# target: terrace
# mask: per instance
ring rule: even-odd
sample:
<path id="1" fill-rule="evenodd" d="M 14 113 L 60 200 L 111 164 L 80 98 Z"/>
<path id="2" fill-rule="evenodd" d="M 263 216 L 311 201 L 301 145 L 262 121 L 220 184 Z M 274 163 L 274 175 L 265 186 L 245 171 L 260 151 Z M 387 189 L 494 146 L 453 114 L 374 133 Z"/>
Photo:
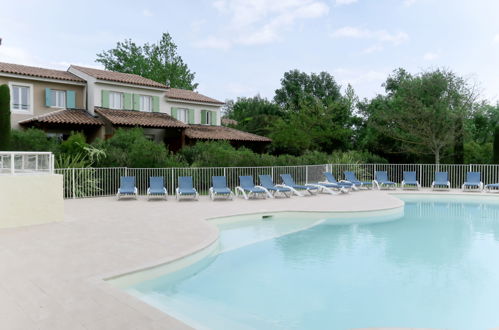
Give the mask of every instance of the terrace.
<path id="1" fill-rule="evenodd" d="M 136 200 L 118 200 L 114 198 L 120 175 L 136 175 L 140 193 L 145 194 L 148 175 L 162 175 L 167 178 L 169 194 L 173 191 L 174 178 L 179 175 L 194 175 L 196 185 L 201 192 L 206 193 L 211 175 L 219 174 L 228 176 L 231 188 L 235 185 L 237 176 L 243 174 L 257 175 L 263 173 L 276 176 L 280 173 L 290 172 L 301 183 L 318 181 L 323 170 L 336 172 L 354 169 L 369 180 L 374 170 L 387 170 L 392 180 L 399 181 L 403 170 L 416 170 L 424 188 L 418 192 L 409 193 L 428 194 L 435 165 L 345 165 L 327 164 L 311 166 L 251 168 L 163 169 L 57 169 L 65 178 L 64 222 L 0 230 L 0 263 L 9 266 L 0 268 L 0 276 L 4 279 L 0 288 L 0 323 L 10 329 L 190 329 L 188 325 L 131 296 L 108 283 L 104 279 L 168 263 L 197 253 L 217 242 L 218 230 L 208 219 L 243 214 L 286 212 L 320 212 L 342 217 L 357 212 L 368 214 L 402 208 L 404 203 L 387 191 L 365 190 L 337 196 L 326 195 L 258 200 L 212 201 L 205 195 L 198 201 L 175 201 L 171 196 L 167 202 L 159 200 L 147 201 L 144 196 Z M 450 193 L 456 196 L 475 196 L 483 200 L 496 200 L 496 195 L 483 193 L 463 193 L 458 190 L 467 171 L 471 169 L 484 172 L 485 182 L 492 182 L 499 172 L 496 166 L 473 165 L 440 165 L 439 169 L 449 170 L 453 188 Z M 22 170 L 22 164 L 13 167 Z M 96 188 L 90 182 L 99 183 Z M 398 189 L 396 193 L 406 193 Z"/>

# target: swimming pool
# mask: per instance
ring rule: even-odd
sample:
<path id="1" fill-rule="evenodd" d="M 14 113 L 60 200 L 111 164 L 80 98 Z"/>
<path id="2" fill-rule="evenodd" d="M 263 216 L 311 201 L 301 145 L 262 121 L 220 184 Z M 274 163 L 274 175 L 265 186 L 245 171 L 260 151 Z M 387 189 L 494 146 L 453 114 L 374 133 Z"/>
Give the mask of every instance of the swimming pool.
<path id="1" fill-rule="evenodd" d="M 221 219 L 218 224 L 220 228 L 220 248 L 217 252 L 186 268 L 125 286 L 127 292 L 197 328 L 224 329 L 340 329 L 371 327 L 409 327 L 465 329 L 486 329 L 499 326 L 499 208 L 499 204 L 472 198 L 468 200 L 448 198 L 419 197 L 401 196 L 406 202 L 403 214 L 393 214 L 380 217 L 362 217 L 338 216 L 329 220 L 318 214 L 278 214 L 265 218 L 260 215 L 247 216 L 241 220 Z"/>

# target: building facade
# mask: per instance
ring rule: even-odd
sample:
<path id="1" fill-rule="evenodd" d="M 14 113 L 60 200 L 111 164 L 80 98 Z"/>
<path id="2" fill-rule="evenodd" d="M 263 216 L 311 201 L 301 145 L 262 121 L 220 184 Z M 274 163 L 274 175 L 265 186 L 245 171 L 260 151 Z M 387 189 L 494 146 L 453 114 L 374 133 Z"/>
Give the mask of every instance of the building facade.
<path id="1" fill-rule="evenodd" d="M 67 71 L 47 69 L 6 63 L 0 63 L 0 84 L 8 84 L 11 92 L 11 112 L 12 128 L 17 129 L 36 127 L 42 129 L 49 135 L 57 136 L 64 139 L 73 131 L 82 131 L 90 141 L 97 138 L 110 138 L 118 128 L 142 127 L 146 136 L 155 141 L 165 143 L 173 152 L 188 144 L 192 144 L 200 140 L 226 140 L 237 146 L 246 145 L 258 150 L 270 142 L 268 138 L 240 131 L 221 125 L 221 108 L 224 103 L 194 91 L 172 88 L 141 76 L 72 65 Z"/>

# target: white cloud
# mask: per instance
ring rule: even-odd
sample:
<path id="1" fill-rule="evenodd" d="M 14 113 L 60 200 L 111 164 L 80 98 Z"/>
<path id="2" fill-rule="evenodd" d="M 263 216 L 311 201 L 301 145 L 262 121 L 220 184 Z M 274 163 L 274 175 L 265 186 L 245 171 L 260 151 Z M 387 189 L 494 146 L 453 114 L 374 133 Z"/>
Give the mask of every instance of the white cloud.
<path id="1" fill-rule="evenodd" d="M 217 43 L 223 46 L 225 49 L 235 44 L 248 45 L 268 44 L 276 41 L 282 38 L 283 33 L 290 30 L 300 21 L 318 18 L 328 14 L 329 8 L 324 2 L 316 0 L 282 0 L 278 1 L 270 0 L 218 0 L 212 3 L 218 12 L 228 18 L 228 22 L 226 27 L 221 36 L 216 37 Z M 197 42 L 198 46 L 204 44 L 208 47 L 212 46 L 213 42 Z"/>
<path id="2" fill-rule="evenodd" d="M 404 42 L 408 40 L 409 38 L 408 34 L 404 32 L 391 33 L 385 30 L 371 30 L 367 29 L 348 26 L 345 26 L 334 31 L 331 35 L 334 38 L 348 38 L 367 39 L 376 40 L 382 42 L 388 42 L 396 45 Z"/>
<path id="3" fill-rule="evenodd" d="M 429 51 L 431 52 L 427 52 L 423 55 L 423 59 L 426 61 L 432 61 L 438 59 L 440 56 L 440 51 L 436 52 L 433 52 Z"/>
<path id="4" fill-rule="evenodd" d="M 352 4 L 357 2 L 359 0 L 336 0 L 335 2 L 337 6 L 346 5 Z"/>
<path id="5" fill-rule="evenodd" d="M 149 9 L 145 9 L 142 11 L 142 15 L 146 17 L 152 17 L 154 15 Z"/>
<path id="6" fill-rule="evenodd" d="M 499 43 L 499 33 L 495 35 L 493 39 L 494 44 L 495 43 Z"/>

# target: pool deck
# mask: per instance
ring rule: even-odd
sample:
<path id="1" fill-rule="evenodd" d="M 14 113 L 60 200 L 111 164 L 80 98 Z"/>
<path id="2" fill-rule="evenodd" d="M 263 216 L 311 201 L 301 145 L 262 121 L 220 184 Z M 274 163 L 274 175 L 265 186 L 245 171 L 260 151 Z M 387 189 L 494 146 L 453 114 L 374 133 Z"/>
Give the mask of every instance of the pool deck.
<path id="1" fill-rule="evenodd" d="M 137 200 L 124 200 L 118 201 L 114 198 L 101 198 L 65 200 L 65 222 L 10 229 L 0 229 L 0 324 L 3 329 L 88 329 L 190 329 L 190 327 L 116 288 L 102 280 L 109 277 L 167 262 L 186 256 L 203 249 L 215 241 L 218 236 L 218 228 L 204 220 L 208 218 L 251 213 L 287 211 L 367 211 L 401 207 L 404 203 L 386 191 L 358 191 L 350 194 L 333 196 L 327 195 L 259 200 L 212 201 L 203 195 L 199 201 L 177 201 L 171 197 L 166 201 L 148 201 L 142 196 Z"/>

